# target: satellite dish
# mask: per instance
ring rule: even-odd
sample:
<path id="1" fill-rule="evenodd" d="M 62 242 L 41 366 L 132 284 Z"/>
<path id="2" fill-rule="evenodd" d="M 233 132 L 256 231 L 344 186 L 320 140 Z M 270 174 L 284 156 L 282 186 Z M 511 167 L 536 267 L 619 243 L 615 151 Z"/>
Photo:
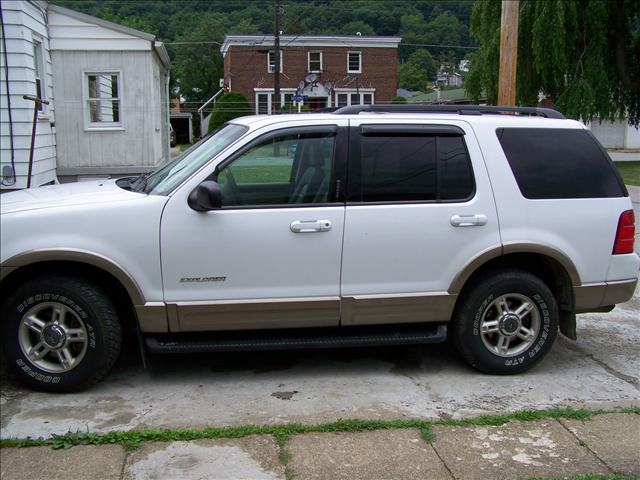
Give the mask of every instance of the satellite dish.
<path id="1" fill-rule="evenodd" d="M 305 81 L 308 83 L 314 83 L 317 79 L 317 75 L 313 73 L 310 73 L 312 74 L 308 74 L 305 78 Z"/>
<path id="2" fill-rule="evenodd" d="M 331 90 L 333 85 L 332 84 L 331 82 L 327 82 L 326 81 L 325 86 L 327 90 Z"/>
<path id="3" fill-rule="evenodd" d="M 300 81 L 298 87 L 300 90 L 304 89 L 305 86 L 305 82 L 304 81 Z"/>

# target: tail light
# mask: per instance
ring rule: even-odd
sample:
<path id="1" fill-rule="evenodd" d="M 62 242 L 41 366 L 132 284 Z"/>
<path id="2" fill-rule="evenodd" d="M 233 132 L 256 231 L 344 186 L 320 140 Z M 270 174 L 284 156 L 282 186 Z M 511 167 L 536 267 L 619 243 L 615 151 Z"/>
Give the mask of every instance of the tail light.
<path id="1" fill-rule="evenodd" d="M 622 213 L 619 218 L 616 234 L 613 250 L 613 254 L 626 254 L 633 253 L 634 249 L 635 223 L 634 210 L 627 210 Z"/>

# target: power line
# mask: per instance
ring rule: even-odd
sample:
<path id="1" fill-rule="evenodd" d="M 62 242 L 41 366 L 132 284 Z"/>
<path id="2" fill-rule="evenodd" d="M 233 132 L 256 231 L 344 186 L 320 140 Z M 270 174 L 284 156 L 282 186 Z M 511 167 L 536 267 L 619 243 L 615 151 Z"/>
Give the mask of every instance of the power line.
<path id="1" fill-rule="evenodd" d="M 470 49 L 478 49 L 478 46 L 451 45 L 445 44 L 412 43 L 401 42 L 397 45 L 408 46 L 413 46 L 437 48 L 447 48 Z M 182 42 L 162 42 L 166 45 L 213 44 L 222 45 L 222 42 L 212 41 L 184 41 Z M 292 48 L 307 48 L 310 46 L 290 46 L 288 45 L 297 39 L 302 34 L 298 34 L 283 47 Z M 341 42 L 346 46 L 350 46 L 348 41 Z M 338 37 L 330 37 L 337 40 L 342 40 Z M 257 46 L 255 45 L 245 45 L 248 46 Z M 328 49 L 332 47 L 324 47 Z"/>

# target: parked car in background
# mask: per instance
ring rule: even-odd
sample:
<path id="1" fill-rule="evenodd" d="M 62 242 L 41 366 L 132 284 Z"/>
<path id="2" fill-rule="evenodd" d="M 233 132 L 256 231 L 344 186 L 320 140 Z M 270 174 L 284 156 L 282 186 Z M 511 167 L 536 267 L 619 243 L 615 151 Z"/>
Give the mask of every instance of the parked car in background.
<path id="1" fill-rule="evenodd" d="M 521 373 L 538 363 L 550 349 L 558 332 L 576 339 L 576 313 L 608 310 L 632 297 L 638 278 L 640 259 L 634 251 L 634 217 L 628 191 L 606 153 L 583 125 L 549 109 L 461 106 L 364 105 L 343 108 L 333 113 L 236 118 L 151 175 L 44 187 L 3 195 L 1 212 L 2 344 L 9 371 L 31 388 L 66 392 L 86 387 L 105 376 L 120 354 L 123 327 L 136 329 L 147 352 L 166 353 L 429 343 L 451 339 L 465 361 L 480 371 L 495 374 Z"/>

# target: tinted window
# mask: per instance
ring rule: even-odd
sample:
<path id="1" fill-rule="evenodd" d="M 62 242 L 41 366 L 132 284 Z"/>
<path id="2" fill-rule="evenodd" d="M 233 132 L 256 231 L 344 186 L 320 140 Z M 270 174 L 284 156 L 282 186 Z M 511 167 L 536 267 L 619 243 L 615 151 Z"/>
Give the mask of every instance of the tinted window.
<path id="1" fill-rule="evenodd" d="M 530 199 L 619 197 L 626 194 L 615 168 L 588 131 L 573 129 L 556 129 L 504 128 L 496 132 L 523 196 Z"/>
<path id="2" fill-rule="evenodd" d="M 474 184 L 473 175 L 467 151 L 462 136 L 453 136 L 451 137 L 438 137 L 438 142 L 437 147 L 439 162 L 438 167 L 439 189 L 439 198 L 442 200 L 457 200 L 469 198 L 472 194 L 474 189 Z"/>
<path id="3" fill-rule="evenodd" d="M 350 172 L 350 181 L 356 189 L 350 200 L 369 202 L 420 201 L 446 201 L 467 199 L 472 195 L 474 187 L 473 175 L 467 151 L 462 136 L 410 135 L 377 133 L 362 135 L 360 176 L 353 167 Z"/>
<path id="4" fill-rule="evenodd" d="M 217 176 L 217 181 L 220 185 L 223 193 L 223 206 L 247 206 L 293 204 L 326 203 L 329 199 L 332 180 L 335 134 L 329 133 L 291 134 L 274 137 L 251 148 L 220 170 Z"/>

